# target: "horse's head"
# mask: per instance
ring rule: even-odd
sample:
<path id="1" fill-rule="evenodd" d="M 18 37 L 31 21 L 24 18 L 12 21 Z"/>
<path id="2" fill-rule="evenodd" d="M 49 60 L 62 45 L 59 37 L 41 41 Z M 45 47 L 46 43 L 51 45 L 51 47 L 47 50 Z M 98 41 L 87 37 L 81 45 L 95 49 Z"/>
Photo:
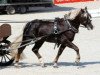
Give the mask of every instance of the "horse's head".
<path id="1" fill-rule="evenodd" d="M 84 8 L 86 9 L 81 9 L 80 18 L 80 23 L 83 25 L 89 30 L 89 29 L 93 29 L 93 26 L 91 21 L 93 21 L 90 19 L 92 18 L 90 13 L 89 15 L 89 13 L 87 10 L 87 7 Z"/>

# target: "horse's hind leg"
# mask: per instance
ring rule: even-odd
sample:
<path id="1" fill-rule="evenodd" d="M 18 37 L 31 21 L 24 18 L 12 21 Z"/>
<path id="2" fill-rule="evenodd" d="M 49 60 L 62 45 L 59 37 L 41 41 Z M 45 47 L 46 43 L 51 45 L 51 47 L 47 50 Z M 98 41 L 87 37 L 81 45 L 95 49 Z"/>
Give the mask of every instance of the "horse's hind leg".
<path id="1" fill-rule="evenodd" d="M 24 47 L 19 48 L 15 59 L 15 64 L 14 64 L 17 68 L 19 65 L 19 61 L 21 53 L 22 53 L 26 46 L 22 46 Z M 25 43 L 26 45 L 25 41 L 23 44 L 22 42 L 20 46 L 24 45 Z"/>
<path id="2" fill-rule="evenodd" d="M 46 66 L 44 64 L 44 62 L 41 55 L 40 55 L 38 51 L 39 51 L 39 49 L 42 45 L 44 42 L 45 41 L 40 41 L 42 40 L 36 42 L 34 48 L 33 46 L 32 50 L 38 58 L 41 65 L 42 67 Z"/>

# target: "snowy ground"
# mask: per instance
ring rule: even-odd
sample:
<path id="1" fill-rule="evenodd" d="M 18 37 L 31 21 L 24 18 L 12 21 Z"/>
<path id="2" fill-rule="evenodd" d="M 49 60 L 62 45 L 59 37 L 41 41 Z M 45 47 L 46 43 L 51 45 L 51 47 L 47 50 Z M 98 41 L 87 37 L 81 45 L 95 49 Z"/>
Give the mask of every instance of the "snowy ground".
<path id="1" fill-rule="evenodd" d="M 55 75 L 66 75 L 64 74 L 73 75 L 100 75 L 100 49 L 99 51 L 100 43 L 100 18 L 93 18 L 93 25 L 95 26 L 94 30 L 88 31 L 87 29 L 81 28 L 80 27 L 80 32 L 77 34 L 76 35 L 74 42 L 79 48 L 80 49 L 81 59 L 80 63 L 81 62 L 79 66 L 75 66 L 75 64 L 74 63 L 76 54 L 75 54 L 74 50 L 70 49 L 71 48 L 66 48 L 59 60 L 59 68 L 53 68 L 52 66 L 52 62 L 57 53 L 58 49 L 55 49 L 54 51 L 54 44 L 45 42 L 43 46 L 41 47 L 40 52 L 43 57 L 45 62 L 47 66 L 48 67 L 42 68 L 38 65 L 38 60 L 36 56 L 32 53 L 31 49 L 33 45 L 28 46 L 25 50 L 24 52 L 26 55 L 26 59 L 23 60 L 19 63 L 23 65 L 22 66 L 21 68 L 16 68 L 12 65 L 7 67 L 4 67 L 0 68 L 0 75 L 8 75 L 6 74 L 13 75 Z M 100 2 L 90 2 L 88 3 L 79 3 L 59 5 L 59 7 L 52 8 L 48 9 L 44 9 L 39 11 L 30 12 L 26 14 L 22 14 L 8 15 L 0 15 L 0 22 L 21 21 L 30 21 L 36 19 L 54 19 L 56 17 L 63 17 L 63 15 L 69 11 L 69 10 L 81 7 L 88 6 L 89 9 L 96 9 L 100 8 Z M 12 27 L 12 34 L 9 38 L 9 40 L 13 42 L 14 39 L 22 33 L 23 27 L 24 27 L 26 23 L 10 23 Z M 93 6 L 96 5 L 95 7 Z"/>

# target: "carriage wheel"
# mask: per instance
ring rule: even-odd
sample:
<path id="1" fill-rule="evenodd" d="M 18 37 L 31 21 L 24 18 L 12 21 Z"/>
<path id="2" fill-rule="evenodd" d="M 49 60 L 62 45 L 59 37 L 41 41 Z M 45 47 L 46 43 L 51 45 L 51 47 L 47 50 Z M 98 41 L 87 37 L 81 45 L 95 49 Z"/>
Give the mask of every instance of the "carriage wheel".
<path id="1" fill-rule="evenodd" d="M 26 13 L 27 12 L 27 8 L 24 6 L 20 6 L 19 8 L 19 12 L 22 14 Z"/>
<path id="2" fill-rule="evenodd" d="M 14 60 L 15 59 L 11 57 L 10 54 L 6 54 L 2 56 L 0 56 L 0 66 L 8 66 L 12 64 Z"/>
<path id="3" fill-rule="evenodd" d="M 7 14 L 11 14 L 9 15 L 15 14 L 16 11 L 14 7 L 12 6 L 7 6 L 6 8 Z"/>
<path id="4" fill-rule="evenodd" d="M 8 66 L 12 64 L 14 60 L 14 59 L 11 55 L 11 53 L 9 49 L 8 48 L 8 43 L 4 43 L 2 44 L 6 44 L 6 46 L 4 45 L 0 45 L 0 66 Z"/>

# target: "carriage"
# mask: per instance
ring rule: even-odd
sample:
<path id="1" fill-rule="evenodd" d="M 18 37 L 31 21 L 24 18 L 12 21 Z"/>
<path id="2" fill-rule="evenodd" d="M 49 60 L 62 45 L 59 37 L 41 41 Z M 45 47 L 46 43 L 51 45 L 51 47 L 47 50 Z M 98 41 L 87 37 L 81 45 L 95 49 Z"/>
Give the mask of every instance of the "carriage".
<path id="1" fill-rule="evenodd" d="M 40 39 L 42 38 L 38 38 L 34 40 L 35 39 L 26 40 L 22 42 L 31 41 L 29 43 L 19 46 L 22 41 L 18 42 L 20 38 L 20 36 L 19 36 L 15 39 L 16 40 L 11 43 L 8 39 L 8 38 L 11 34 L 11 26 L 8 24 L 2 24 L 0 27 L 0 66 L 9 66 L 14 62 L 16 54 L 16 51 L 14 50 L 18 50 L 17 49 L 28 45 L 33 44 Z M 23 59 L 23 55 L 22 53 L 22 57 Z M 33 41 L 33 42 L 32 43 L 32 41 Z"/>
<path id="2" fill-rule="evenodd" d="M 12 43 L 8 40 L 7 39 L 11 34 L 11 26 L 8 24 L 4 24 L 0 26 L 0 66 L 7 66 L 12 64 L 14 60 L 10 54 L 11 54 L 10 49 L 9 51 L 10 43 Z"/>

